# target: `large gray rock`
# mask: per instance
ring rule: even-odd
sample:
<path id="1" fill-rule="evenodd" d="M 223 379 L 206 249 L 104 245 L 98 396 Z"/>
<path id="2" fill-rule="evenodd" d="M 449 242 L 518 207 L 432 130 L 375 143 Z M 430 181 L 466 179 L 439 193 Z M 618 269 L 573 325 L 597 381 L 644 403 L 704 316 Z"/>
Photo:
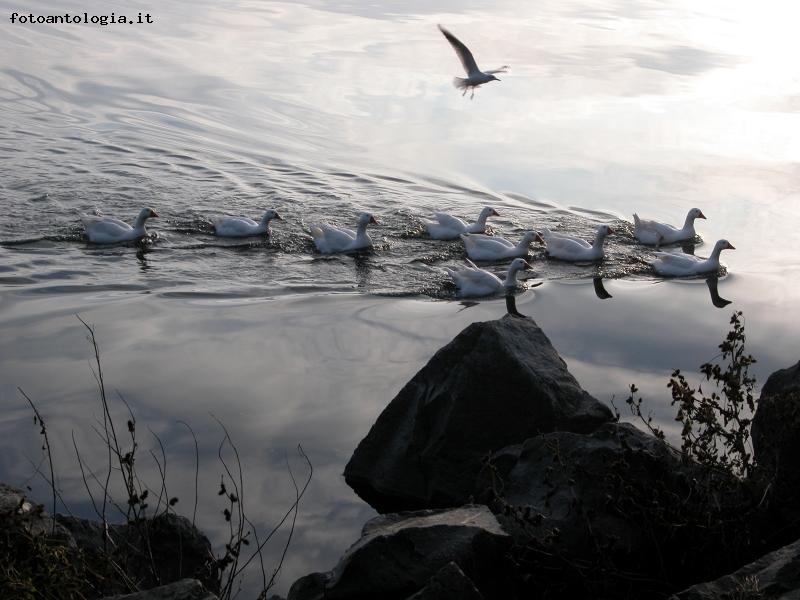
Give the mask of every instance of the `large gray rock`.
<path id="1" fill-rule="evenodd" d="M 530 319 L 508 315 L 499 320 L 472 324 L 438 352 L 405 386 L 379 417 L 364 440 L 360 443 L 345 470 L 346 481 L 365 500 L 380 512 L 456 506 L 468 501 L 484 459 L 490 453 L 540 433 L 555 431 L 590 432 L 613 419 L 610 410 L 582 390 L 542 330 Z"/>
<path id="2" fill-rule="evenodd" d="M 201 582 L 195 579 L 184 579 L 172 583 L 136 593 L 106 597 L 104 600 L 217 600 L 217 596 L 208 591 Z"/>
<path id="3" fill-rule="evenodd" d="M 523 444 L 510 447 L 496 453 L 491 460 L 492 470 L 487 470 L 478 484 L 498 498 L 507 509 L 501 519 L 504 528 L 522 541 L 528 538 L 543 538 L 557 530 L 559 546 L 576 556 L 583 556 L 594 549 L 598 541 L 614 543 L 608 548 L 641 549 L 646 545 L 650 533 L 642 528 L 641 523 L 619 511 L 618 500 L 628 500 L 624 495 L 634 493 L 629 484 L 634 483 L 643 489 L 661 487 L 674 481 L 680 490 L 685 487 L 677 482 L 684 470 L 679 455 L 663 442 L 629 424 L 606 424 L 590 435 L 567 432 L 553 432 L 528 439 Z M 521 512 L 531 518 L 521 521 L 516 518 Z"/>
<path id="4" fill-rule="evenodd" d="M 779 465 L 785 465 L 789 470 L 797 468 L 796 460 L 800 457 L 798 441 L 800 428 L 800 361 L 794 366 L 774 372 L 764 384 L 753 421 L 751 431 L 755 457 L 759 465 L 774 471 Z"/>
<path id="5" fill-rule="evenodd" d="M 315 573 L 302 578 L 293 584 L 287 600 L 362 600 L 379 598 L 387 600 L 403 600 L 424 588 L 441 569 L 453 561 L 487 598 L 508 597 L 497 581 L 503 581 L 501 570 L 504 553 L 511 541 L 487 507 L 479 505 L 468 505 L 460 508 L 441 511 L 430 510 L 376 517 L 365 525 L 361 537 L 343 556 L 336 567 L 328 573 Z"/>
<path id="6" fill-rule="evenodd" d="M 472 582 L 454 562 L 450 562 L 437 572 L 423 589 L 411 596 L 406 600 L 483 600 L 483 596 L 477 589 Z"/>
<path id="7" fill-rule="evenodd" d="M 768 554 L 732 573 L 710 582 L 695 585 L 672 597 L 673 600 L 800 600 L 800 540 Z"/>
<path id="8" fill-rule="evenodd" d="M 109 553 L 115 561 L 124 566 L 129 575 L 143 587 L 151 587 L 188 578 L 198 579 L 208 589 L 216 593 L 220 588 L 220 573 L 208 538 L 186 518 L 173 514 L 162 514 L 155 518 L 130 524 L 110 525 L 108 530 L 109 542 L 104 544 L 104 531 L 100 523 L 84 519 L 59 515 L 58 522 L 68 530 L 79 547 L 86 551 L 101 554 Z"/>
<path id="9" fill-rule="evenodd" d="M 773 517 L 786 525 L 786 531 L 797 536 L 800 532 L 800 362 L 792 367 L 777 371 L 769 377 L 762 390 L 752 424 L 751 433 L 755 459 L 763 485 L 769 485 L 768 491 Z"/>
<path id="10" fill-rule="evenodd" d="M 762 398 L 778 394 L 779 393 L 800 392 L 800 361 L 794 365 L 785 369 L 777 370 L 770 375 L 762 388 Z"/>
<path id="11" fill-rule="evenodd" d="M 0 514 L 15 515 L 19 525 L 24 527 L 29 534 L 34 536 L 43 535 L 74 548 L 75 543 L 70 533 L 46 512 L 43 505 L 30 501 L 25 492 L 0 482 Z"/>
<path id="12" fill-rule="evenodd" d="M 627 589 L 631 597 L 662 597 L 665 593 L 732 568 L 745 550 L 729 542 L 738 535 L 745 536 L 747 524 L 733 520 L 748 512 L 750 499 L 740 481 L 730 475 L 704 470 L 681 459 L 680 454 L 660 440 L 628 423 L 604 425 L 592 433 L 550 432 L 495 453 L 477 484 L 486 491 L 477 498 L 488 502 L 503 527 L 515 538 L 515 558 L 521 580 L 534 580 L 533 587 L 542 586 L 560 597 L 617 597 L 619 589 Z M 570 574 L 569 566 L 582 565 Z"/>

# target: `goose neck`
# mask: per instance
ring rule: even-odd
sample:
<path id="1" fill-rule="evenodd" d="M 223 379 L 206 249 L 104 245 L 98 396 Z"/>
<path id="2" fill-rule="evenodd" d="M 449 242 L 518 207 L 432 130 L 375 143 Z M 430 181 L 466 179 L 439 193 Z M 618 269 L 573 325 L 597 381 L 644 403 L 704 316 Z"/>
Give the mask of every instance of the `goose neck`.
<path id="1" fill-rule="evenodd" d="M 517 278 L 517 274 L 519 270 L 519 267 L 513 266 L 509 268 L 507 276 L 504 283 L 504 287 L 509 288 L 515 288 L 518 284 Z"/>

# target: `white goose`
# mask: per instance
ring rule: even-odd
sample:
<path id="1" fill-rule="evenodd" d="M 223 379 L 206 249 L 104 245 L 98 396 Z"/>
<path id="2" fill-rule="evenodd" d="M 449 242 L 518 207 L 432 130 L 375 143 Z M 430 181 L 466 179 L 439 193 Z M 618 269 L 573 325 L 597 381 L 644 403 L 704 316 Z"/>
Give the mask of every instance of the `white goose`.
<path id="1" fill-rule="evenodd" d="M 464 242 L 467 254 L 471 260 L 493 261 L 526 256 L 529 252 L 531 243 L 535 240 L 543 242 L 542 237 L 535 231 L 526 231 L 519 243 L 515 245 L 505 238 L 480 234 L 462 234 L 461 237 Z"/>
<path id="2" fill-rule="evenodd" d="M 364 212 L 360 214 L 356 233 L 350 229 L 334 227 L 326 224 L 310 225 L 310 232 L 317 249 L 322 253 L 326 254 L 346 252 L 351 252 L 372 247 L 372 240 L 366 232 L 368 224 L 379 224 L 372 214 Z"/>
<path id="3" fill-rule="evenodd" d="M 692 208 L 687 215 L 683 227 L 679 229 L 671 225 L 651 220 L 645 220 L 640 218 L 636 213 L 633 214 L 634 220 L 634 237 L 643 244 L 653 245 L 658 246 L 662 244 L 669 244 L 681 241 L 693 239 L 696 235 L 694 226 L 694 222 L 696 218 L 707 219 L 699 208 Z"/>
<path id="4" fill-rule="evenodd" d="M 84 225 L 85 232 L 90 242 L 100 244 L 109 244 L 139 240 L 146 236 L 145 221 L 149 218 L 159 217 L 152 208 L 142 208 L 132 226 L 120 220 L 114 218 L 89 215 L 81 215 L 80 217 Z"/>
<path id="5" fill-rule="evenodd" d="M 429 234 L 433 239 L 446 240 L 457 239 L 462 233 L 484 233 L 486 229 L 486 221 L 489 216 L 500 216 L 493 208 L 486 206 L 482 210 L 476 222 L 470 225 L 461 219 L 445 213 L 434 213 L 435 221 L 423 221 Z"/>
<path id="6" fill-rule="evenodd" d="M 607 225 L 599 225 L 594 241 L 591 245 L 586 241 L 582 239 L 574 237 L 562 237 L 550 236 L 545 239 L 547 254 L 551 257 L 569 261 L 594 261 L 601 260 L 604 256 L 604 249 L 603 247 L 606 236 L 615 232 Z"/>
<path id="7" fill-rule="evenodd" d="M 671 276 L 675 277 L 688 276 L 710 272 L 716 272 L 720 266 L 719 260 L 721 251 L 725 249 L 736 249 L 726 240 L 722 239 L 716 243 L 710 256 L 706 259 L 689 254 L 665 252 L 656 252 L 657 259 L 651 260 L 650 264 L 656 273 L 663 276 Z"/>
<path id="8" fill-rule="evenodd" d="M 502 280 L 491 272 L 478 268 L 472 261 L 467 260 L 468 267 L 463 269 L 444 268 L 454 281 L 458 289 L 458 296 L 463 297 L 476 297 L 493 295 L 504 291 L 509 292 L 514 290 L 518 286 L 517 273 L 523 269 L 532 269 L 531 265 L 521 258 L 517 258 L 510 264 L 506 278 Z"/>
<path id="9" fill-rule="evenodd" d="M 265 234 L 269 235 L 270 230 L 269 224 L 272 219 L 282 220 L 282 218 L 275 209 L 266 210 L 259 223 L 247 217 L 228 217 L 220 218 L 215 221 L 215 235 L 223 237 L 245 237 Z"/>

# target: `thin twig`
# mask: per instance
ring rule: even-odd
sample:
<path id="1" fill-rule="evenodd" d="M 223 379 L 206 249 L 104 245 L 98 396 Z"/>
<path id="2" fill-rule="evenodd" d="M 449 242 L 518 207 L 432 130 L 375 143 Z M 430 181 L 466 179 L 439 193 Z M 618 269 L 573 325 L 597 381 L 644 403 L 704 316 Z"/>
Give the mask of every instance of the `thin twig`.
<path id="1" fill-rule="evenodd" d="M 186 422 L 179 420 L 178 422 L 186 427 L 189 431 L 193 438 L 195 447 L 195 482 L 194 505 L 192 523 L 195 527 L 198 501 L 198 491 L 199 469 L 199 448 L 196 436 L 192 428 Z"/>
<path id="2" fill-rule="evenodd" d="M 44 437 L 46 452 L 49 464 L 53 505 L 52 514 L 52 533 L 55 534 L 56 516 L 56 511 L 57 507 L 56 502 L 56 484 L 53 465 L 51 449 L 45 423 L 38 410 L 29 396 L 24 391 L 20 386 L 17 389 L 27 401 L 33 410 L 41 428 L 40 434 Z"/>
<path id="3" fill-rule="evenodd" d="M 266 597 L 266 592 L 274 585 L 274 581 L 281 569 L 295 530 L 296 522 L 299 510 L 299 503 L 302 496 L 298 489 L 297 483 L 291 469 L 287 458 L 287 468 L 295 489 L 296 497 L 294 505 L 294 513 L 288 537 L 283 549 L 281 557 L 266 588 L 263 592 L 264 597 Z M 305 460 L 309 467 L 310 472 L 302 491 L 304 494 L 313 474 L 313 467 L 308 457 L 299 443 L 298 446 L 298 451 Z"/>

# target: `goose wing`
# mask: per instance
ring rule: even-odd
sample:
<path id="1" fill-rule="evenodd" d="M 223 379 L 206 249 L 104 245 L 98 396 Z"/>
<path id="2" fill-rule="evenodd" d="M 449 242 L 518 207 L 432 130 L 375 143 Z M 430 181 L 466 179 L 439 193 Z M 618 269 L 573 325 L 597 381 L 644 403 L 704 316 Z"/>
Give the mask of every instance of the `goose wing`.
<path id="1" fill-rule="evenodd" d="M 462 238 L 467 248 L 474 248 L 489 251 L 500 251 L 515 248 L 514 244 L 505 238 L 494 236 L 488 236 L 481 234 L 462 234 Z"/>
<path id="2" fill-rule="evenodd" d="M 439 212 L 434 214 L 434 217 L 439 225 L 450 229 L 463 230 L 467 228 L 467 223 L 463 220 L 457 217 L 444 213 Z"/>
<path id="3" fill-rule="evenodd" d="M 662 265 L 666 266 L 671 269 L 689 269 L 704 261 L 705 259 L 692 255 L 683 253 L 663 252 L 655 252 L 656 260 Z"/>
<path id="4" fill-rule="evenodd" d="M 579 253 L 583 250 L 591 248 L 591 245 L 587 244 L 584 240 L 574 239 L 570 237 L 553 237 L 545 241 L 548 252 L 555 253 L 566 254 Z"/>
<path id="5" fill-rule="evenodd" d="M 225 218 L 220 218 L 215 221 L 215 229 L 218 234 L 232 235 L 243 234 L 247 233 L 258 227 L 258 223 L 251 219 L 244 217 L 223 217 Z"/>
<path id="6" fill-rule="evenodd" d="M 322 241 L 333 250 L 339 250 L 348 247 L 354 240 L 356 236 L 354 232 L 343 228 L 337 228 L 326 224 L 312 225 L 310 231 L 315 240 Z"/>
<path id="7" fill-rule="evenodd" d="M 483 286 L 502 285 L 502 281 L 495 275 L 485 270 L 477 268 L 471 268 L 469 269 L 463 269 L 456 272 L 457 277 L 465 283 L 468 283 L 477 286 Z"/>
<path id="8" fill-rule="evenodd" d="M 576 236 L 564 233 L 552 231 L 548 229 L 544 229 L 540 234 L 545 241 L 549 244 L 551 240 L 562 239 L 570 240 L 580 245 L 585 248 L 591 248 L 592 244 L 581 238 Z"/>

